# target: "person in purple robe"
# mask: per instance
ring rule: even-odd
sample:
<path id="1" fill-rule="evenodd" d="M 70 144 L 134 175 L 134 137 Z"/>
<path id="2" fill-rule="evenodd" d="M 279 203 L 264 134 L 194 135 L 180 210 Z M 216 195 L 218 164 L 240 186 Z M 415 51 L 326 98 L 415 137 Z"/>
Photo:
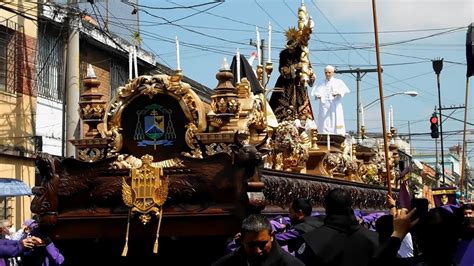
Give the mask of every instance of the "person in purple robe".
<path id="1" fill-rule="evenodd" d="M 7 265 L 5 259 L 16 257 L 22 254 L 28 250 L 33 248 L 37 245 L 41 244 L 42 240 L 36 237 L 30 237 L 20 240 L 16 240 L 0 239 L 0 266 L 4 266 Z"/>
<path id="2" fill-rule="evenodd" d="M 474 217 L 465 216 L 467 217 L 464 217 L 461 229 L 461 236 L 457 246 L 455 254 L 454 259 L 456 265 L 465 266 L 469 265 L 469 266 L 474 264 Z"/>
<path id="3" fill-rule="evenodd" d="M 270 222 L 266 217 L 260 214 L 255 214 L 249 216 L 243 220 L 240 232 L 240 236 L 238 239 L 239 247 L 229 254 L 222 257 L 212 264 L 214 266 L 246 266 L 250 265 L 255 266 L 300 266 L 304 265 L 303 263 L 283 250 L 274 239 Z"/>
<path id="4" fill-rule="evenodd" d="M 30 224 L 31 227 L 33 227 L 30 234 L 41 239 L 42 243 L 34 248 L 23 253 L 21 257 L 22 264 L 26 266 L 58 266 L 63 264 L 64 260 L 64 256 L 60 253 L 59 249 L 55 246 L 51 239 L 46 232 L 36 225 Z"/>

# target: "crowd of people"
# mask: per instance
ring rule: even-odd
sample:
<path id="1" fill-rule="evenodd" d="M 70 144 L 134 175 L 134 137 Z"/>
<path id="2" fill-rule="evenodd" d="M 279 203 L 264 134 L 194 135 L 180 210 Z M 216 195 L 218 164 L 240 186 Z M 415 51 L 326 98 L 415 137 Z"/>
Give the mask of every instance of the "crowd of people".
<path id="1" fill-rule="evenodd" d="M 37 220 L 31 219 L 26 220 L 18 231 L 15 231 L 10 221 L 8 219 L 1 221 L 0 228 L 0 266 L 57 266 L 62 265 L 64 261 L 64 257 L 60 252 L 46 232 L 38 226 Z"/>
<path id="2" fill-rule="evenodd" d="M 330 191 L 324 198 L 325 215 L 312 212 L 313 208 L 310 200 L 302 198 L 295 199 L 289 206 L 288 218 L 281 216 L 271 219 L 261 214 L 252 214 L 244 219 L 240 230 L 228 246 L 228 254 L 213 263 L 214 266 L 239 265 L 259 266 L 270 265 L 374 266 L 378 265 L 397 266 L 474 266 L 474 213 L 472 204 L 464 204 L 460 206 L 444 206 L 428 209 L 427 199 L 412 199 L 411 209 L 397 208 L 395 200 L 388 196 L 387 201 L 388 208 L 386 212 L 370 215 L 373 219 L 369 221 L 352 208 L 352 196 L 343 188 L 337 188 Z M 24 266 L 63 265 L 64 257 L 34 219 L 25 220 L 22 228 L 17 231 L 13 230 L 11 222 L 6 220 L 0 222 L 0 266 Z"/>
<path id="3" fill-rule="evenodd" d="M 308 199 L 296 199 L 289 207 L 289 218 L 278 217 L 272 220 L 263 215 L 255 214 L 244 219 L 241 230 L 228 246 L 229 254 L 216 261 L 213 265 L 314 265 L 353 266 L 364 265 L 373 266 L 377 265 L 442 266 L 474 266 L 474 222 L 473 205 L 465 204 L 460 207 L 446 206 L 429 209 L 423 203 L 425 199 L 412 199 L 412 209 L 397 208 L 394 200 L 389 195 L 387 200 L 389 207 L 385 215 L 379 215 L 374 223 L 374 228 L 369 228 L 363 219 L 357 218 L 352 207 L 352 199 L 348 192 L 340 188 L 329 191 L 325 198 L 325 215 L 311 216 L 312 205 Z M 289 220 L 289 224 L 285 225 L 285 220 Z"/>

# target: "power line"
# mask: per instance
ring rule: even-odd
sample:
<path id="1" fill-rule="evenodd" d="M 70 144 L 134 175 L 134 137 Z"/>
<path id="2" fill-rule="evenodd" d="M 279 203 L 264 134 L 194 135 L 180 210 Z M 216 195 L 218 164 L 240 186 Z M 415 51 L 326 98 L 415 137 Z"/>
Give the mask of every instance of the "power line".
<path id="1" fill-rule="evenodd" d="M 285 30 L 285 28 L 277 21 L 279 20 L 274 19 L 272 15 L 271 17 L 271 14 L 258 3 L 257 0 L 254 0 L 255 4 L 266 14 L 269 18 L 283 30 Z"/>
<path id="2" fill-rule="evenodd" d="M 219 15 L 206 11 L 204 13 L 227 20 L 241 24 L 250 26 L 255 27 L 255 25 L 247 22 L 241 21 L 236 19 L 232 19 L 232 18 L 220 15 Z M 181 5 L 173 1 L 167 0 L 167 2 L 169 2 L 179 6 L 181 6 Z M 193 7 L 192 9 L 194 9 Z M 259 27 L 261 27 L 260 25 Z"/>
<path id="3" fill-rule="evenodd" d="M 123 3 L 125 3 L 134 6 L 151 9 L 158 10 L 167 10 L 186 9 L 193 9 L 199 7 L 208 5 L 213 4 L 221 4 L 225 1 L 223 0 L 217 0 L 213 1 L 204 3 L 187 6 L 177 5 L 179 6 L 173 7 L 158 7 L 146 5 L 142 5 L 134 3 L 135 4 L 128 3 L 128 1 Z"/>
<path id="4" fill-rule="evenodd" d="M 155 15 L 145 10 L 140 10 L 143 12 L 153 17 L 161 19 L 167 22 L 171 25 L 175 26 L 187 31 L 200 35 L 210 38 L 215 39 L 226 42 L 241 45 L 248 45 L 248 44 L 244 42 L 240 42 L 234 41 L 219 37 L 207 34 L 184 27 L 178 24 L 176 24 L 165 18 L 160 16 Z"/>

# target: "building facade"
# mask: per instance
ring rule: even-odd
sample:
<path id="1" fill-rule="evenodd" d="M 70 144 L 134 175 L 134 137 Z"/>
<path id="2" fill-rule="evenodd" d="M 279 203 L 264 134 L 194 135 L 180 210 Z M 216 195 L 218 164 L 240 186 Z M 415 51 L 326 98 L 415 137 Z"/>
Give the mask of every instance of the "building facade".
<path id="1" fill-rule="evenodd" d="M 34 155 L 41 142 L 36 136 L 37 89 L 36 74 L 38 69 L 37 58 L 37 9 L 36 3 L 25 1 L 9 1 L 0 7 L 0 176 L 20 180 L 33 187 L 35 181 Z M 0 218 L 8 218 L 17 226 L 22 224 L 23 220 L 31 216 L 30 208 L 31 198 L 27 196 L 19 197 L 0 197 Z"/>

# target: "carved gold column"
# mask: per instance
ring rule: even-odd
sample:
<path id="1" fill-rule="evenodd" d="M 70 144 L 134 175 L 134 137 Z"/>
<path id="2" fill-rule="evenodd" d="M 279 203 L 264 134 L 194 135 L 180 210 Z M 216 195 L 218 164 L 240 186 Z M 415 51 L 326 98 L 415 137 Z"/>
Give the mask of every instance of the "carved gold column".
<path id="1" fill-rule="evenodd" d="M 218 85 L 214 90 L 214 95 L 211 96 L 211 107 L 212 113 L 208 115 L 209 121 L 213 131 L 233 131 L 237 129 L 237 122 L 240 109 L 240 104 L 238 100 L 237 90 L 232 83 L 233 75 L 229 69 L 222 68 L 216 75 L 218 81 Z"/>
<path id="2" fill-rule="evenodd" d="M 98 127 L 103 121 L 105 113 L 106 100 L 104 94 L 101 92 L 99 87 L 101 83 L 97 78 L 92 66 L 90 64 L 87 69 L 87 77 L 83 80 L 84 90 L 80 97 L 79 106 L 79 114 L 82 122 L 83 130 L 82 139 L 75 140 L 71 140 L 71 142 L 76 148 L 76 157 L 81 160 L 90 162 L 99 160 L 105 158 L 107 152 L 108 140 L 101 137 Z"/>

